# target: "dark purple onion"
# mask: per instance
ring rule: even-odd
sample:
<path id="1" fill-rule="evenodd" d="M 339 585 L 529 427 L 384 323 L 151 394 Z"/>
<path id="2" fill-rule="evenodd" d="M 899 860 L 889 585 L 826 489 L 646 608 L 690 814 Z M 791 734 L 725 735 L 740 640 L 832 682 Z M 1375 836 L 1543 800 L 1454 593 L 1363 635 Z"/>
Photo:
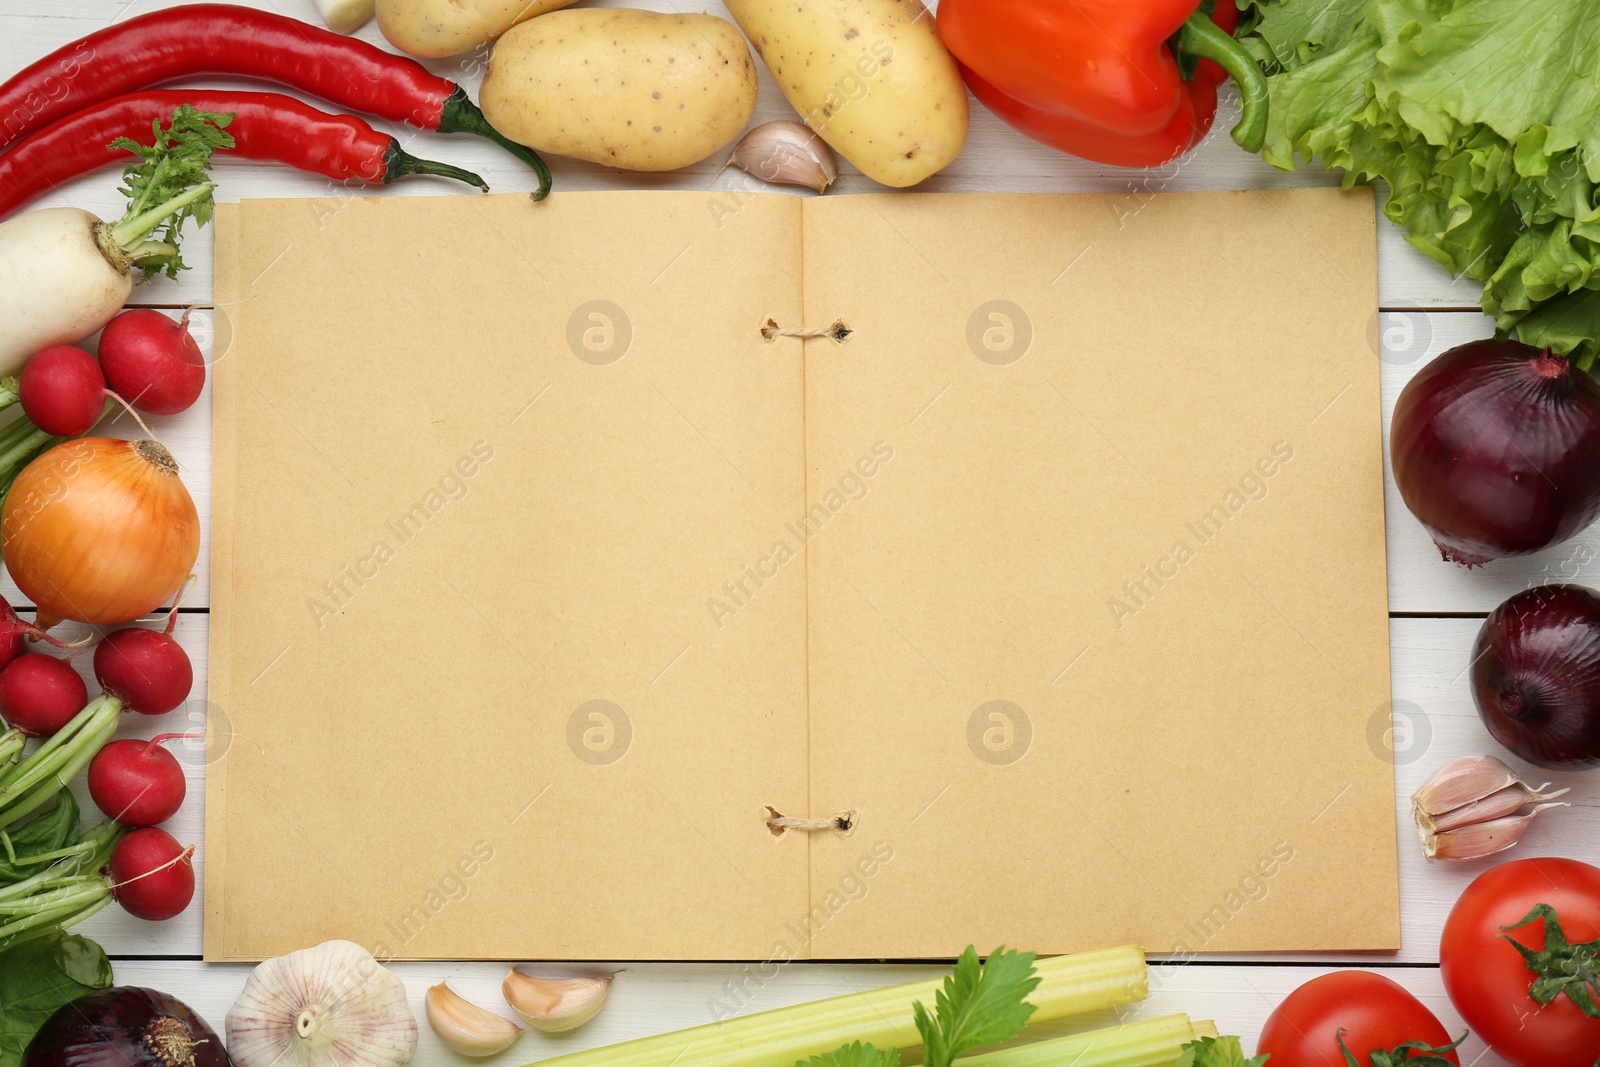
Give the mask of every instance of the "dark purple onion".
<path id="1" fill-rule="evenodd" d="M 1512 340 L 1482 340 L 1455 347 L 1433 360 L 1406 385 L 1397 402 L 1391 430 L 1391 458 L 1397 484 L 1405 503 L 1429 531 L 1445 559 L 1472 566 L 1497 558 L 1531 553 L 1567 539 L 1593 522 L 1600 510 L 1600 384 L 1561 357 Z"/>
<path id="2" fill-rule="evenodd" d="M 1512 596 L 1490 614 L 1477 636 L 1472 655 L 1472 687 L 1479 714 L 1492 735 L 1503 746 L 1526 761 L 1551 769 L 1600 762 L 1600 596 L 1582 586 L 1562 584 L 1536 587 Z"/>
<path id="3" fill-rule="evenodd" d="M 176 998 L 151 989 L 136 987 L 116 987 L 85 994 L 54 1012 L 37 1031 L 24 1054 L 23 1067 L 232 1067 L 220 1037 L 195 1013 Z"/>

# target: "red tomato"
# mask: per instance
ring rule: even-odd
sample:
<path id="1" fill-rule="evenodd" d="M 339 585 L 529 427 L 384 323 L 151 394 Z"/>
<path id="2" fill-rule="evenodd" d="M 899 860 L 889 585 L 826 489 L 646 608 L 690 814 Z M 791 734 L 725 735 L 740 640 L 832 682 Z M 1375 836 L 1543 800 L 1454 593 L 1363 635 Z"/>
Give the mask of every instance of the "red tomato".
<path id="1" fill-rule="evenodd" d="M 1338 1031 L 1344 1029 L 1343 1042 L 1359 1063 L 1365 1065 L 1373 1051 L 1389 1050 L 1407 1042 L 1422 1041 L 1432 1048 L 1445 1047 L 1452 1040 L 1436 1016 L 1407 990 L 1386 977 L 1366 971 L 1342 971 L 1319 976 L 1298 987 L 1269 1016 L 1257 1045 L 1256 1054 L 1270 1054 L 1269 1067 L 1347 1067 L 1347 1060 L 1339 1048 Z M 1444 1055 L 1452 1063 L 1460 1063 L 1453 1051 Z"/>
<path id="2" fill-rule="evenodd" d="M 1518 951 L 1502 937 L 1501 927 L 1521 922 L 1537 904 L 1550 904 L 1568 941 L 1575 944 L 1600 937 L 1600 868 L 1569 859 L 1539 858 L 1506 862 L 1480 875 L 1456 902 L 1445 925 L 1441 946 L 1441 971 L 1447 994 L 1469 1027 L 1503 1058 L 1517 1067 L 1592 1067 L 1600 1057 L 1600 1020 L 1586 1016 L 1564 993 L 1542 1008 L 1531 999 L 1528 990 L 1535 977 Z M 1545 923 L 1538 921 L 1506 934 L 1536 951 L 1545 946 Z"/>

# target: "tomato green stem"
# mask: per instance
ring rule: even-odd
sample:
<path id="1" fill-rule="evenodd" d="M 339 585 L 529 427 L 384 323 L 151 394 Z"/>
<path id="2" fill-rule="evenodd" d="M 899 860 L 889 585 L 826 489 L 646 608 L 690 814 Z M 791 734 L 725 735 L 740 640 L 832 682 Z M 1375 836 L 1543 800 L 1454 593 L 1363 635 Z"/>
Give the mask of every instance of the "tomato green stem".
<path id="1" fill-rule="evenodd" d="M 1528 994 L 1542 1008 L 1564 993 L 1586 1016 L 1600 1019 L 1600 1006 L 1595 999 L 1600 992 L 1600 960 L 1600 939 L 1573 944 L 1569 941 L 1552 906 L 1540 902 L 1519 922 L 1500 928 L 1504 931 L 1512 931 L 1539 921 L 1543 921 L 1544 939 L 1542 949 L 1534 950 L 1503 933 L 1499 935 L 1510 943 L 1523 958 L 1529 971 L 1535 976 Z"/>

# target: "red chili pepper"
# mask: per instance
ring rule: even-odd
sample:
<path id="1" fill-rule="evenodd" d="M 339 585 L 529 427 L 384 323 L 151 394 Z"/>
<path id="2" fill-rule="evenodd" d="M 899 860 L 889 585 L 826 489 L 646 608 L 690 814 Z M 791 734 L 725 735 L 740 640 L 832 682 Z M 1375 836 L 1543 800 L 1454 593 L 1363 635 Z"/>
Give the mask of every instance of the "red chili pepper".
<path id="1" fill-rule="evenodd" d="M 274 93 L 204 90 L 152 90 L 118 97 L 76 113 L 28 137 L 0 157 L 0 219 L 66 181 L 93 170 L 129 162 L 128 152 L 107 147 L 113 139 L 124 136 L 143 144 L 151 141 L 153 121 L 168 120 L 179 105 L 190 104 L 198 111 L 235 116 L 226 131 L 235 139 L 233 148 L 218 149 L 218 154 L 283 163 L 337 180 L 384 184 L 411 174 L 437 175 L 463 181 L 487 191 L 488 185 L 476 174 L 453 166 L 417 158 L 405 152 L 395 138 L 378 131 L 357 117 L 325 113 L 293 98 Z"/>
<path id="2" fill-rule="evenodd" d="M 361 41 L 263 10 L 225 4 L 190 4 L 147 13 L 99 30 L 42 58 L 0 85 L 0 147 L 102 100 L 179 79 L 208 75 L 255 78 L 287 85 L 349 109 L 443 133 L 467 132 L 490 138 L 533 168 L 540 182 L 534 200 L 548 195 L 552 176 L 538 154 L 496 132 L 461 86 L 430 72 L 414 60 L 388 52 Z"/>
<path id="3" fill-rule="evenodd" d="M 1193 148 L 1211 127 L 1217 103 L 1217 86 L 1230 74 L 1240 86 L 1245 112 L 1233 132 L 1234 140 L 1252 152 L 1260 150 L 1266 127 L 1267 84 L 1259 66 L 1231 36 L 1239 18 L 1234 0 L 1217 0 L 1208 15 L 1197 0 L 941 0 L 937 17 L 939 30 L 974 94 L 1002 119 L 1034 139 L 1083 158 L 1123 166 L 1154 166 L 1169 162 Z"/>

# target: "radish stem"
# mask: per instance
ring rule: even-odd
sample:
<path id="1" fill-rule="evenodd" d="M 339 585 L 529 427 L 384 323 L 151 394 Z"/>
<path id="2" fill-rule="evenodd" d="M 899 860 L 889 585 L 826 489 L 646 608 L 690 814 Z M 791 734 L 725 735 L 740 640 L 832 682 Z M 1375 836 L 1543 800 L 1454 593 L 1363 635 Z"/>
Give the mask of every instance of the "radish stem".
<path id="1" fill-rule="evenodd" d="M 207 182 L 190 187 L 160 204 L 136 214 L 131 214 L 109 228 L 110 238 L 132 258 L 141 258 L 133 254 L 140 245 L 168 217 L 209 194 L 214 187 L 214 183 Z M 143 205 L 137 201 L 129 207 L 131 213 Z M 170 245 L 163 245 L 174 254 L 177 250 Z M 156 245 L 162 242 L 149 242 Z"/>
<path id="2" fill-rule="evenodd" d="M 121 701 L 109 695 L 102 695 L 91 702 L 65 726 L 33 753 L 0 776 L 0 826 L 10 825 L 39 809 L 80 772 L 115 733 L 123 706 Z"/>

